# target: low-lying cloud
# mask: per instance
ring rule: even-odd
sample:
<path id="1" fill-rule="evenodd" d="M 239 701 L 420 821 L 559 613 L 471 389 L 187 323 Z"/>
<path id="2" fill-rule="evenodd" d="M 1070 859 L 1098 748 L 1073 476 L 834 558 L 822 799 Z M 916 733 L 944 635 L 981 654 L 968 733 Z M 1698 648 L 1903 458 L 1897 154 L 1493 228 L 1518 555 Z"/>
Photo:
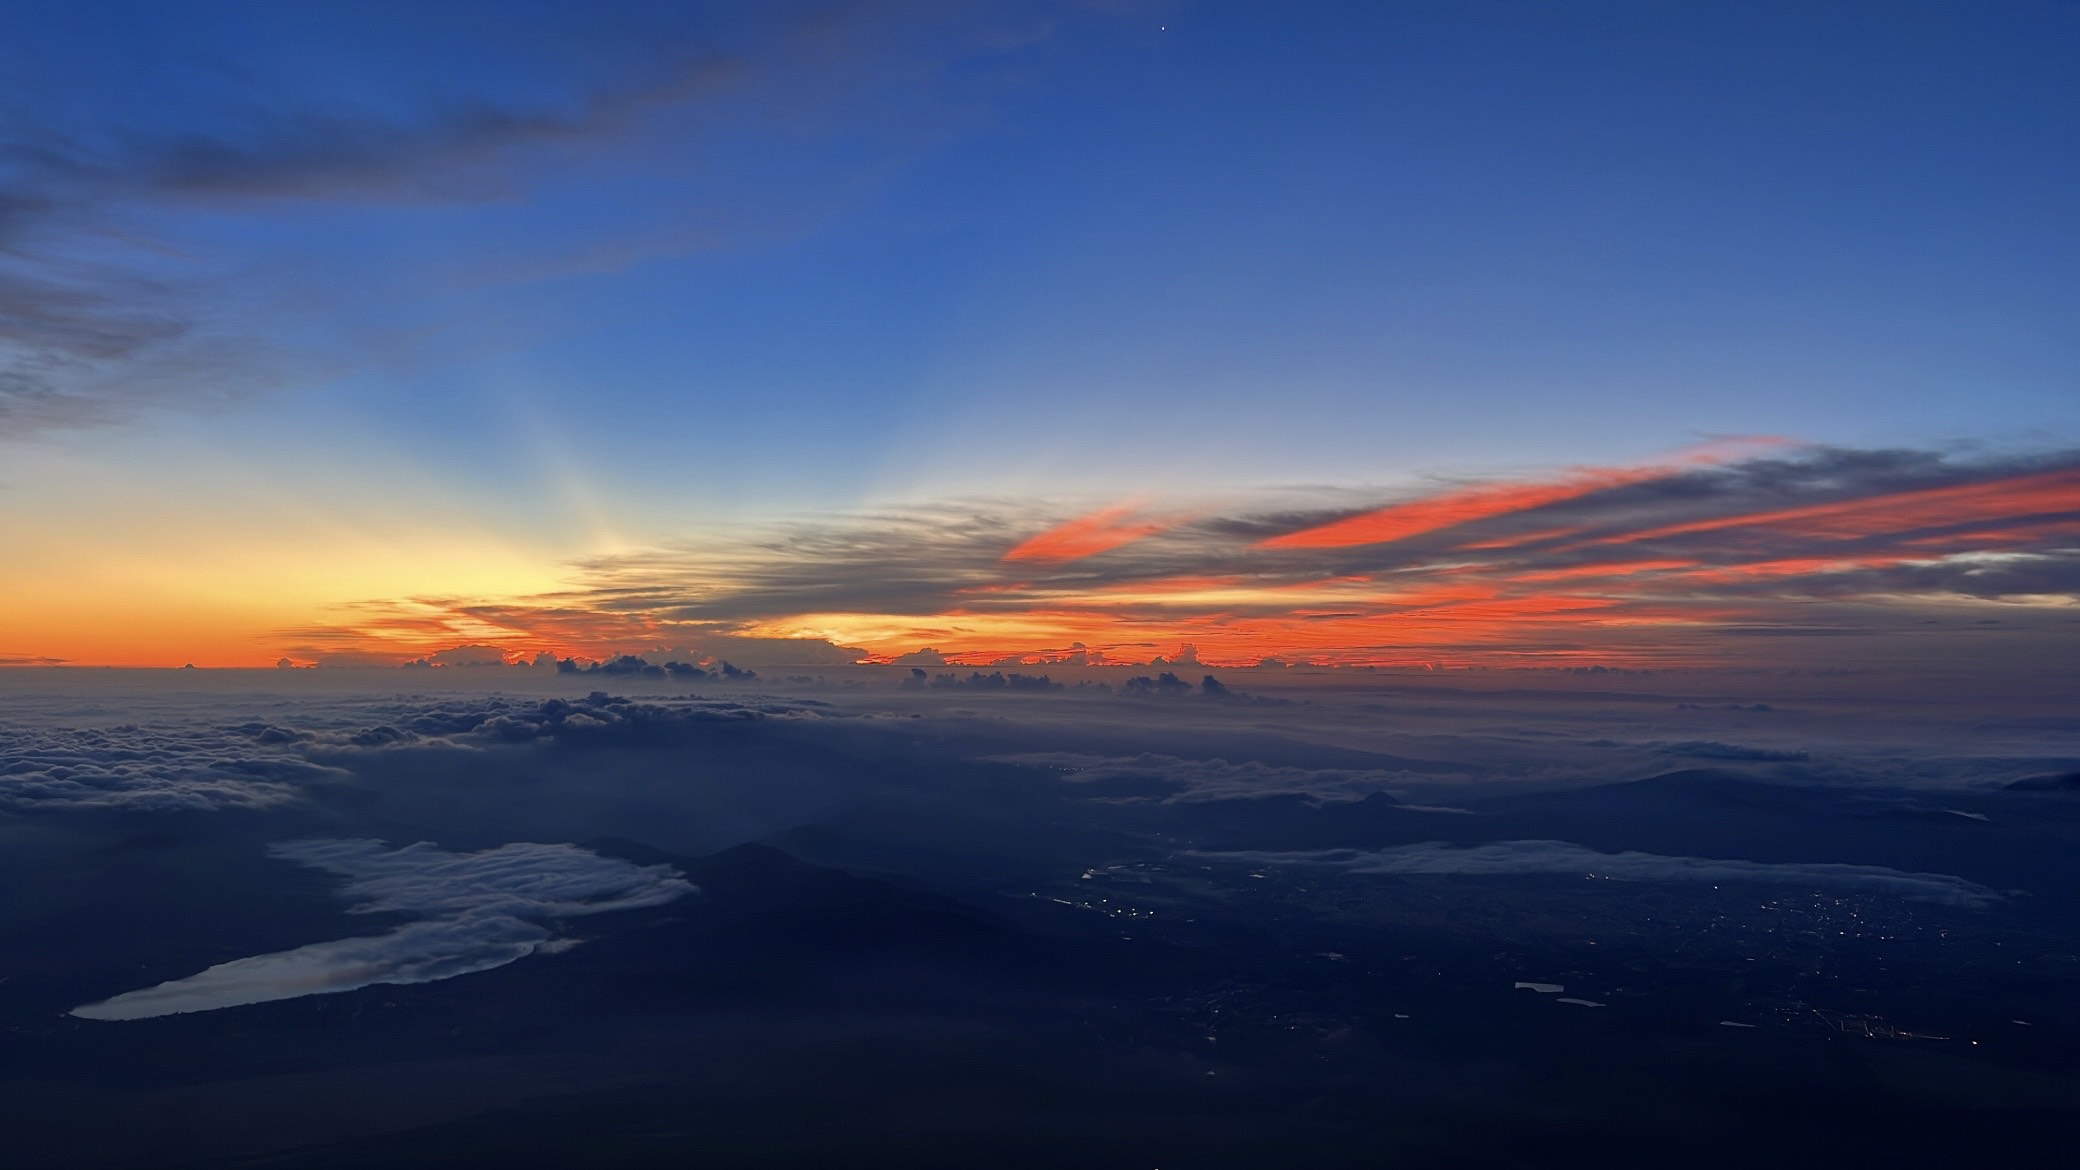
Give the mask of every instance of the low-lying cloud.
<path id="1" fill-rule="evenodd" d="M 679 872 L 663 865 L 643 866 L 564 844 L 515 843 L 475 853 L 453 853 L 424 842 L 393 850 L 373 839 L 291 841 L 270 848 L 271 855 L 344 877 L 341 895 L 360 900 L 349 913 L 406 913 L 427 916 L 382 934 L 335 940 L 219 964 L 192 975 L 75 1008 L 71 1014 L 92 1020 L 134 1020 L 353 990 L 370 985 L 423 983 L 496 968 L 548 948 L 557 940 L 550 922 L 570 917 L 662 905 L 696 890 Z"/>
<path id="2" fill-rule="evenodd" d="M 292 802 L 307 785 L 343 778 L 343 772 L 304 758 L 285 744 L 250 735 L 240 728 L 164 727 L 63 728 L 34 726 L 0 731 L 0 807 L 22 810 L 87 810 L 170 812 L 265 808 Z"/>
<path id="3" fill-rule="evenodd" d="M 1749 882 L 1882 892 L 1917 900 L 1969 906 L 1985 905 L 2002 897 L 1997 891 L 1952 875 L 1910 872 L 1879 866 L 1816 862 L 1778 863 L 1663 855 L 1630 851 L 1607 854 L 1565 841 L 1519 840 L 1464 847 L 1432 842 L 1379 850 L 1245 851 L 1194 854 L 1198 856 L 1255 865 L 1303 865 L 1335 868 L 1347 873 L 1393 875 L 1590 875 L 1626 881 Z"/>
<path id="4" fill-rule="evenodd" d="M 1298 796 L 1319 803 L 1349 803 L 1382 794 L 1392 795 L 1397 787 L 1412 782 L 1437 783 L 1436 766 L 1419 770 L 1319 769 L 1274 765 L 1252 760 L 1192 759 L 1149 753 L 1128 757 L 1111 757 L 1069 752 L 1040 752 L 990 757 L 995 762 L 1058 770 L 1071 782 L 1082 784 L 1112 784 L 1155 785 L 1168 790 L 1160 795 L 1119 798 L 1182 803 Z"/>

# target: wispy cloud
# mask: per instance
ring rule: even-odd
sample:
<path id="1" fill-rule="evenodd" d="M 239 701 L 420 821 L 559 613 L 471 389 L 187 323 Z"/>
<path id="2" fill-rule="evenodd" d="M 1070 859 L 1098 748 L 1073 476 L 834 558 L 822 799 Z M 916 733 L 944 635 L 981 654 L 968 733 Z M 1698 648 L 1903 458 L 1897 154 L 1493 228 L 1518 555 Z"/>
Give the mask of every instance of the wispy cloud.
<path id="1" fill-rule="evenodd" d="M 326 380 L 375 361 L 415 362 L 493 342 L 457 336 L 440 294 L 596 274 L 654 258 L 682 256 L 765 230 L 775 202 L 821 209 L 789 213 L 811 223 L 843 201 L 838 194 L 914 148 L 937 99 L 923 79 L 1006 51 L 1014 14 L 881 5 L 777 3 L 733 13 L 694 7 L 608 5 L 583 11 L 456 4 L 407 13 L 371 8 L 332 14 L 325 70 L 280 67 L 263 52 L 225 60 L 202 22 L 169 21 L 148 70 L 63 71 L 0 85 L 0 440 L 127 419 L 157 406 L 196 409 L 292 384 Z M 714 207 L 714 165 L 692 164 L 724 129 L 764 134 L 795 121 L 851 117 L 860 92 L 910 87 L 921 111 L 874 157 L 804 196 L 796 185 L 746 194 L 737 208 Z M 411 281 L 375 281 L 340 242 L 368 228 L 369 211 L 494 206 L 533 225 L 484 242 L 455 232 L 438 264 L 417 262 Z M 682 195 L 587 220 L 543 192 L 584 182 L 603 209 L 631 173 Z M 292 241 L 293 266 L 222 227 L 225 215 L 243 216 L 254 234 Z M 687 216 L 687 202 L 709 207 L 706 218 Z M 401 296 L 427 298 L 400 315 Z M 97 45 L 68 47 L 98 62 Z"/>
<path id="2" fill-rule="evenodd" d="M 344 877 L 341 895 L 359 900 L 350 913 L 408 913 L 427 917 L 383 934 L 329 941 L 215 965 L 199 973 L 75 1008 L 72 1015 L 98 1020 L 133 1020 L 352 990 L 378 983 L 410 984 L 444 979 L 502 966 L 542 950 L 555 936 L 545 923 L 576 916 L 661 905 L 695 890 L 680 874 L 666 866 L 640 866 L 563 844 L 512 844 L 476 853 L 451 853 L 424 842 L 391 851 L 373 840 L 317 840 L 285 843 L 271 848 L 271 855 Z"/>
<path id="3" fill-rule="evenodd" d="M 1177 526 L 1183 519 L 1147 516 L 1139 506 L 1128 504 L 1108 508 L 1064 522 L 1025 540 L 1004 554 L 1004 560 L 1054 562 L 1080 559 L 1114 549 Z"/>
<path id="4" fill-rule="evenodd" d="M 1579 469 L 1556 480 L 1481 484 L 1413 499 L 1261 539 L 1257 547 L 1273 549 L 1339 548 L 1395 542 L 1422 535 L 1456 529 L 1490 519 L 1517 516 L 1632 484 L 1672 477 L 1685 468 L 1722 462 L 1757 450 L 1788 445 L 1775 437 L 1725 440 L 1637 467 Z"/>

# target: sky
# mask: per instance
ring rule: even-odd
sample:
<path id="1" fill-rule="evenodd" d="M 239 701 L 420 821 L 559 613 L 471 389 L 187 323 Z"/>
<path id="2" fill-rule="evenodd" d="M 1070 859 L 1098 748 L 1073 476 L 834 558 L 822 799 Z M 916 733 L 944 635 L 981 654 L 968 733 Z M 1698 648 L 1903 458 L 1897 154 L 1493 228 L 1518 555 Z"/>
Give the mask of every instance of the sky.
<path id="1" fill-rule="evenodd" d="M 2069 4 L 357 4 L 0 4 L 0 664 L 268 666 L 675 656 L 787 662 L 1316 664 L 1389 667 L 1884 668 L 2059 662 L 2080 638 L 2080 238 L 2070 196 L 2080 178 L 2080 11 Z"/>

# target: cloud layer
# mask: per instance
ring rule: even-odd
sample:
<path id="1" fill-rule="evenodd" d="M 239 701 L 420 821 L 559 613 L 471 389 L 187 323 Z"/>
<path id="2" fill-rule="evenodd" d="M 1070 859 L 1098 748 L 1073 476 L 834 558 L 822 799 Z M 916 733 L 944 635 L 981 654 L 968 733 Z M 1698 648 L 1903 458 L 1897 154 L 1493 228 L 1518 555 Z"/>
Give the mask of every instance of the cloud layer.
<path id="1" fill-rule="evenodd" d="M 330 941 L 219 964 L 193 975 L 78 1007 L 71 1014 L 97 1020 L 133 1020 L 351 990 L 379 983 L 422 983 L 495 968 L 537 952 L 555 939 L 548 923 L 570 917 L 660 905 L 695 891 L 678 872 L 666 866 L 640 866 L 564 844 L 515 843 L 476 853 L 453 853 L 424 842 L 391 851 L 373 839 L 291 841 L 271 848 L 271 855 L 344 877 L 341 895 L 359 900 L 349 913 L 408 913 L 427 917 L 383 934 Z"/>
<path id="2" fill-rule="evenodd" d="M 1620 663 L 1639 666 L 1808 665 L 1821 658 L 1968 660 L 1958 648 L 2021 631 L 2023 649 L 2071 626 L 2080 603 L 2080 452 L 1969 460 L 1931 451 L 1769 447 L 1731 462 L 1679 460 L 1632 468 L 1582 469 L 1550 480 L 1451 487 L 1382 505 L 1337 492 L 1294 493 L 1154 520 L 1120 507 L 1066 520 L 1036 505 L 1001 501 L 825 518 L 744 539 L 633 553 L 585 562 L 580 587 L 549 598 L 461 599 L 364 608 L 355 625 L 307 628 L 292 635 L 322 650 L 400 644 L 461 624 L 510 630 L 513 647 L 673 645 L 740 636 L 865 647 L 879 661 L 930 660 L 960 666 L 1147 661 L 1189 642 L 1207 664 L 1238 665 L 1271 658 L 1347 665 Z"/>
<path id="3" fill-rule="evenodd" d="M 264 736 L 264 728 L 194 726 L 85 728 L 27 726 L 0 730 L 0 808 L 55 810 L 115 810 L 159 812 L 262 808 L 291 802 L 308 785 L 339 779 L 344 773 L 301 756 L 286 739 Z"/>
<path id="4" fill-rule="evenodd" d="M 1522 839 L 1461 848 L 1435 842 L 1371 851 L 1348 849 L 1285 852 L 1249 851 L 1197 854 L 1206 857 L 1255 865 L 1303 865 L 1328 867 L 1359 874 L 1555 875 L 1591 875 L 1626 881 L 1747 882 L 1888 893 L 1917 900 L 1969 906 L 1987 904 L 2002 897 L 1998 892 L 1956 876 L 1902 871 L 1886 867 L 1835 863 L 1763 863 L 1743 860 L 1669 856 L 1640 852 L 1603 853 L 1563 841 Z"/>
<path id="5" fill-rule="evenodd" d="M 1094 785 L 1151 785 L 1166 790 L 1162 795 L 1113 799 L 1147 799 L 1169 804 L 1298 796 L 1318 803 L 1348 803 L 1379 794 L 1389 794 L 1412 781 L 1434 783 L 1451 770 L 1433 765 L 1398 771 L 1379 769 L 1316 769 L 1273 765 L 1254 760 L 1190 759 L 1151 753 L 1130 757 L 1109 757 L 1069 752 L 1042 752 L 992 757 L 996 762 L 1059 770 L 1070 782 Z"/>

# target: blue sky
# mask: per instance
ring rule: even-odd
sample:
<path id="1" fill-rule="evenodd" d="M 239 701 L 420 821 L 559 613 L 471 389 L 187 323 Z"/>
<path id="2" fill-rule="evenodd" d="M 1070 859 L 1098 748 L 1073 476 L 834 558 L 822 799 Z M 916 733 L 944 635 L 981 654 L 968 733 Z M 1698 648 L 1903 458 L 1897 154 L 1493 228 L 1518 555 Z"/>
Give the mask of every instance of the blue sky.
<path id="1" fill-rule="evenodd" d="M 157 484 L 188 517 L 236 512 L 258 484 L 338 523 L 373 528 L 403 508 L 450 517 L 554 559 L 792 512 L 984 495 L 1162 496 L 1296 483 L 1375 487 L 1644 459 L 1715 435 L 1766 434 L 1847 446 L 2058 448 L 2080 432 L 2075 51 L 2080 10 L 2053 4 L 1403 4 L 371 5 L 14 3 L 0 11 L 0 316 L 10 380 L 0 384 L 0 440 L 14 474 L 63 511 L 114 479 Z"/>

